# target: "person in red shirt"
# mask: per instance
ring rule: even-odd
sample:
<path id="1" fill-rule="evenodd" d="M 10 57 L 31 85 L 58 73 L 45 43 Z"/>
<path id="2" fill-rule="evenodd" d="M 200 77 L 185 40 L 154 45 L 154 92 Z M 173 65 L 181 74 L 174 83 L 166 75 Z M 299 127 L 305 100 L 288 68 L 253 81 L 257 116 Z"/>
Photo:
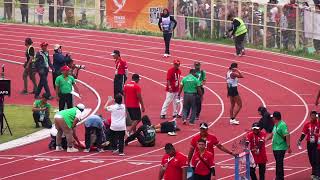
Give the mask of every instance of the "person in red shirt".
<path id="1" fill-rule="evenodd" d="M 199 140 L 200 139 L 204 139 L 206 142 L 206 150 L 212 153 L 214 158 L 214 146 L 215 146 L 220 149 L 220 150 L 233 156 L 235 156 L 237 155 L 227 149 L 221 144 L 220 143 L 216 137 L 216 136 L 213 135 L 208 133 L 208 127 L 207 123 L 203 123 L 205 122 L 201 123 L 200 124 L 200 132 L 198 135 L 194 136 L 191 142 L 191 147 L 188 154 L 188 163 L 190 164 L 192 158 L 195 152 L 198 152 L 199 150 L 197 143 Z"/>
<path id="2" fill-rule="evenodd" d="M 178 93 L 180 86 L 180 81 L 181 71 L 179 68 L 180 64 L 180 60 L 174 60 L 173 65 L 173 67 L 169 69 L 167 73 L 166 98 L 163 104 L 160 117 L 161 119 L 165 119 L 166 117 L 167 110 L 170 103 L 173 101 L 173 118 L 177 118 L 181 117 L 178 113 L 177 107 L 178 109 L 178 102 L 177 104 L 178 98 Z"/>
<path id="3" fill-rule="evenodd" d="M 124 95 L 123 94 L 123 87 L 127 79 L 128 71 L 127 62 L 121 58 L 119 50 L 114 50 L 112 54 L 111 54 L 115 60 L 115 64 L 116 68 L 114 80 L 114 97 L 118 94 Z"/>
<path id="4" fill-rule="evenodd" d="M 144 112 L 145 110 L 143 101 L 141 93 L 141 89 L 138 83 L 140 79 L 140 76 L 137 74 L 133 74 L 132 77 L 132 81 L 128 83 L 124 86 L 124 94 L 125 104 L 129 117 L 133 122 L 131 127 L 129 131 L 127 132 L 130 134 L 136 132 L 136 128 L 137 124 L 141 121 L 141 111 Z M 141 105 L 141 110 L 140 108 Z"/>
<path id="5" fill-rule="evenodd" d="M 319 90 L 317 95 L 315 105 L 318 106 L 320 98 L 320 90 Z"/>
<path id="6" fill-rule="evenodd" d="M 203 139 L 199 139 L 197 143 L 197 148 L 198 146 L 199 151 L 195 152 L 192 158 L 191 163 L 191 167 L 192 167 L 194 171 L 194 175 L 193 179 L 196 180 L 208 180 L 215 179 L 215 178 L 214 157 L 212 153 L 207 150 L 206 149 L 206 141 Z M 211 177 L 212 174 L 212 179 Z"/>
<path id="7" fill-rule="evenodd" d="M 187 180 L 187 169 L 188 165 L 187 162 L 187 158 L 183 153 L 176 151 L 174 147 L 171 143 L 167 143 L 165 146 L 165 150 L 166 154 L 163 156 L 159 173 L 159 180 Z"/>
<path id="8" fill-rule="evenodd" d="M 265 179 L 265 175 L 267 159 L 265 144 L 266 134 L 265 132 L 261 131 L 261 129 L 258 122 L 254 122 L 252 126 L 252 131 L 250 131 L 247 135 L 246 140 L 246 144 L 247 148 L 249 146 L 255 162 L 255 164 L 259 166 L 259 178 L 260 180 L 264 180 Z M 252 180 L 257 180 L 257 177 L 255 171 L 256 167 L 251 167 L 250 170 L 250 175 Z"/>
<path id="9" fill-rule="evenodd" d="M 320 152 L 317 147 L 318 145 L 320 123 L 317 121 L 318 115 L 316 111 L 312 111 L 310 114 L 310 121 L 306 123 L 305 124 L 303 128 L 302 133 L 298 141 L 298 146 L 300 146 L 303 139 L 306 137 L 307 145 L 307 149 L 308 153 L 309 161 L 312 167 L 312 170 L 311 179 L 318 179 L 320 176 L 320 164 L 319 160 Z"/>

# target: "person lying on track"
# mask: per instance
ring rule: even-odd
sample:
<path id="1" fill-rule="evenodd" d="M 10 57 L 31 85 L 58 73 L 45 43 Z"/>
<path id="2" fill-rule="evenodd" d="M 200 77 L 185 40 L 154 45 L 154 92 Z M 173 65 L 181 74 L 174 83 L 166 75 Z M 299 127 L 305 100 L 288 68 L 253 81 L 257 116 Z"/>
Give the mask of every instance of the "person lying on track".
<path id="1" fill-rule="evenodd" d="M 174 119 L 169 121 L 168 121 L 160 123 L 161 124 L 154 125 L 154 129 L 155 128 L 157 133 L 167 133 L 172 136 L 176 135 L 176 131 L 180 131 L 181 130 L 177 127 L 176 122 L 176 120 Z"/>
<path id="2" fill-rule="evenodd" d="M 76 131 L 76 127 L 77 123 L 81 120 L 81 113 L 84 111 L 85 107 L 83 104 L 78 104 L 77 106 L 72 108 L 61 111 L 55 114 L 54 118 L 55 124 L 56 129 L 57 128 L 58 132 L 56 138 L 56 151 L 63 151 L 63 147 L 62 149 L 61 144 L 62 134 L 64 133 L 67 139 L 68 149 L 67 147 L 67 152 L 78 152 L 79 150 L 74 147 L 74 141 L 76 141 L 76 143 L 80 145 L 81 144 L 77 136 Z"/>
<path id="3" fill-rule="evenodd" d="M 125 141 L 125 145 L 129 145 L 127 144 L 137 138 L 140 144 L 145 147 L 152 147 L 155 145 L 156 135 L 156 129 L 151 124 L 151 122 L 148 116 L 146 115 L 142 117 L 142 126 L 140 126 L 136 132 L 128 137 Z"/>

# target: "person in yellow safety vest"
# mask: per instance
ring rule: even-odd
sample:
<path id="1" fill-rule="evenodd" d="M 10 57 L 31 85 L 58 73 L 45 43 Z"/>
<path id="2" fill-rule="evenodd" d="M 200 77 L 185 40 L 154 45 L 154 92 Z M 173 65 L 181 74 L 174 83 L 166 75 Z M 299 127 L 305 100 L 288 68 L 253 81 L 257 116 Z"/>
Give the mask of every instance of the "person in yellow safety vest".
<path id="1" fill-rule="evenodd" d="M 232 26 L 228 31 L 228 36 L 231 37 L 233 36 L 234 38 L 236 50 L 236 54 L 237 56 L 241 56 L 245 55 L 244 42 L 247 31 L 247 28 L 242 19 L 239 18 L 234 16 L 234 14 L 230 13 L 227 18 L 230 21 L 232 21 Z"/>
<path id="2" fill-rule="evenodd" d="M 33 84 L 33 90 L 30 94 L 34 94 L 37 89 L 37 85 L 35 75 L 36 74 L 35 69 L 34 63 L 35 59 L 35 51 L 33 45 L 32 47 L 33 42 L 31 38 L 26 38 L 25 41 L 26 51 L 25 56 L 26 54 L 26 60 L 23 66 L 24 68 L 23 74 L 24 88 L 21 93 L 22 94 L 28 94 L 28 75 Z"/>

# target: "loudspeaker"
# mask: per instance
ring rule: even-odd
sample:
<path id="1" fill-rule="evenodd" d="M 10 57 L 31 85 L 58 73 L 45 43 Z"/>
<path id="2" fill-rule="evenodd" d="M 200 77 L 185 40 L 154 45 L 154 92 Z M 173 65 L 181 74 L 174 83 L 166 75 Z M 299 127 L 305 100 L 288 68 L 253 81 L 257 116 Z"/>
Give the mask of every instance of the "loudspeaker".
<path id="1" fill-rule="evenodd" d="M 4 96 L 10 96 L 11 92 L 11 80 L 5 79 L 0 79 L 0 97 L 1 95 Z"/>

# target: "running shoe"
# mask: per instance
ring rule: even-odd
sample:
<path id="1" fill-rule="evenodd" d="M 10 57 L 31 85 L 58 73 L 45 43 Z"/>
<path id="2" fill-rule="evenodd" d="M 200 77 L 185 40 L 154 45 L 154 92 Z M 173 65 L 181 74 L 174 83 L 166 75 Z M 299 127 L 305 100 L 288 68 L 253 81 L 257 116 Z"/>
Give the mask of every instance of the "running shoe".
<path id="1" fill-rule="evenodd" d="M 85 149 L 82 151 L 86 153 L 90 152 L 90 149 Z"/>
<path id="2" fill-rule="evenodd" d="M 115 150 L 114 151 L 113 149 L 112 154 L 116 154 L 119 153 L 119 149 Z"/>
<path id="3" fill-rule="evenodd" d="M 63 151 L 64 149 L 60 146 L 56 146 L 56 150 L 54 151 Z"/>
<path id="4" fill-rule="evenodd" d="M 171 136 L 175 136 L 178 135 L 174 132 L 168 132 L 168 135 Z"/>
<path id="5" fill-rule="evenodd" d="M 79 152 L 79 150 L 73 147 L 69 148 L 68 146 L 67 151 L 68 152 L 70 153 L 75 152 Z"/>
<path id="6" fill-rule="evenodd" d="M 119 156 L 125 156 L 125 153 L 119 153 Z"/>
<path id="7" fill-rule="evenodd" d="M 240 124 L 239 121 L 238 121 L 235 119 L 230 119 L 230 124 L 233 125 L 239 125 Z"/>

